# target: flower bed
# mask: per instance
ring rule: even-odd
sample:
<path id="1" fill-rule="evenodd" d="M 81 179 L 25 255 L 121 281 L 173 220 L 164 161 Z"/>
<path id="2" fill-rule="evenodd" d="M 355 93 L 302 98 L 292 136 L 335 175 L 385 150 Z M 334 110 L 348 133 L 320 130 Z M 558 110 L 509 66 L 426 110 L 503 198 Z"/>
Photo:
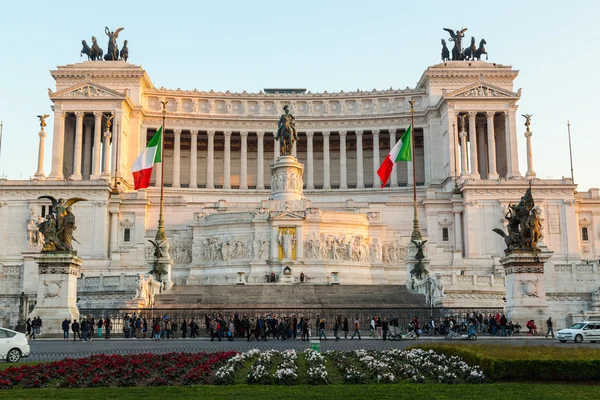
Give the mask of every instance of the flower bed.
<path id="1" fill-rule="evenodd" d="M 330 384 L 329 376 L 328 372 L 326 368 L 326 362 L 325 357 L 318 352 L 311 349 L 307 349 L 304 353 L 305 358 L 307 366 L 307 382 L 314 385 L 323 384 Z"/>
<path id="2" fill-rule="evenodd" d="M 278 384 L 289 385 L 295 384 L 298 378 L 297 354 L 295 350 L 287 350 L 280 353 L 281 357 L 281 362 L 278 367 L 273 376 L 274 382 Z"/>
<path id="3" fill-rule="evenodd" d="M 143 354 L 123 356 L 119 355 L 97 355 L 89 358 L 71 359 L 29 366 L 12 367 L 0 372 L 0 389 L 8 389 L 13 387 L 32 388 L 39 388 L 52 386 L 65 388 L 82 387 L 113 387 L 185 385 L 194 385 L 206 382 L 213 367 L 221 363 L 237 353 L 229 351 L 211 354 L 201 353 L 196 354 L 182 353 L 171 353 L 162 355 L 150 354 Z"/>
<path id="4" fill-rule="evenodd" d="M 268 350 L 260 354 L 260 355 L 256 361 L 251 367 L 246 379 L 247 383 L 253 384 L 257 383 L 262 384 L 266 384 L 270 383 L 270 369 L 274 363 L 274 359 L 280 352 L 273 350 Z"/>

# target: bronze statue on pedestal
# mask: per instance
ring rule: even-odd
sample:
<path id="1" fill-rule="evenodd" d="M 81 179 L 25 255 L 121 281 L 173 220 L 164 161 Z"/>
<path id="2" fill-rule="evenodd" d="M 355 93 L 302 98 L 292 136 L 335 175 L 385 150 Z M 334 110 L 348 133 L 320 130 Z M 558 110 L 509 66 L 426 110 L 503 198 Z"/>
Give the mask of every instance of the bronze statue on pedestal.
<path id="1" fill-rule="evenodd" d="M 280 141 L 281 150 L 280 155 L 291 155 L 295 143 L 298 139 L 298 134 L 295 125 L 295 119 L 292 114 L 289 113 L 288 105 L 284 105 L 283 109 L 284 111 L 279 120 L 277 132 L 274 139 Z"/>
<path id="2" fill-rule="evenodd" d="M 52 203 L 52 207 L 51 211 L 43 222 L 38 225 L 39 231 L 44 236 L 45 240 L 41 253 L 58 252 L 70 252 L 74 253 L 72 242 L 74 240 L 73 233 L 76 229 L 75 221 L 75 217 L 72 211 L 72 206 L 79 201 L 88 201 L 83 198 L 76 197 L 66 200 L 62 198 L 58 200 L 51 196 L 46 195 L 38 197 L 38 199 L 49 199 Z"/>
<path id="3" fill-rule="evenodd" d="M 507 227 L 507 234 L 501 229 L 496 228 L 492 230 L 503 237 L 507 247 L 505 252 L 508 253 L 514 250 L 538 250 L 538 243 L 541 237 L 541 221 L 533 200 L 530 186 L 517 205 L 509 204 L 505 218 L 508 222 Z"/>

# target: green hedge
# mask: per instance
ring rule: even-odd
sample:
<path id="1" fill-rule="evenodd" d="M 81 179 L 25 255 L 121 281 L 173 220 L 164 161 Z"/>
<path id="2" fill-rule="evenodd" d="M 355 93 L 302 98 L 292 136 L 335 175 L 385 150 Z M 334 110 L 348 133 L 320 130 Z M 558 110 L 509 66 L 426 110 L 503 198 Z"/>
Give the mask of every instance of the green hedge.
<path id="1" fill-rule="evenodd" d="M 426 350 L 432 350 L 450 356 L 458 356 L 462 358 L 470 365 L 479 365 L 487 376 L 492 380 L 501 381 L 600 381 L 600 358 L 595 354 L 588 354 L 587 358 L 580 352 L 568 354 L 571 349 L 562 349 L 550 359 L 546 353 L 543 358 L 534 358 L 536 352 L 543 352 L 545 347 L 518 347 L 521 351 L 521 358 L 516 357 L 514 347 L 508 351 L 506 356 L 497 355 L 499 348 L 490 348 L 486 350 L 485 346 L 469 346 L 434 344 L 426 344 L 414 346 Z"/>

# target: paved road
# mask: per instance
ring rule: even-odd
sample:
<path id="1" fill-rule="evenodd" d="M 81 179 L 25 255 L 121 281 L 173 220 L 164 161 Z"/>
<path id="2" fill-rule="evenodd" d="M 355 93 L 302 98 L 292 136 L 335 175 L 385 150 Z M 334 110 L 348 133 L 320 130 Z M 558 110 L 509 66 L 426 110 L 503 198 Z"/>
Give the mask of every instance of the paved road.
<path id="1" fill-rule="evenodd" d="M 204 351 L 211 352 L 225 350 L 243 351 L 255 348 L 262 349 L 291 349 L 302 350 L 309 347 L 309 342 L 297 339 L 284 341 L 269 340 L 265 342 L 257 341 L 236 340 L 232 342 L 224 341 L 220 342 L 216 341 L 212 342 L 206 338 L 198 339 L 181 339 L 156 341 L 149 339 L 128 339 L 117 338 L 109 340 L 97 339 L 87 342 L 69 340 L 41 339 L 30 341 L 31 351 L 30 360 L 55 360 L 70 357 L 82 357 L 105 352 L 109 354 L 122 354 L 146 352 L 157 353 L 189 351 Z M 436 342 L 449 343 L 442 337 L 425 337 L 418 340 L 386 341 L 369 339 L 357 340 L 321 340 L 321 350 L 340 349 L 338 350 L 371 349 L 403 348 L 416 343 L 431 343 Z M 563 343 L 542 337 L 519 337 L 507 338 L 482 336 L 476 341 L 460 340 L 461 344 L 468 345 L 475 343 L 490 343 L 514 346 L 548 346 L 571 347 L 588 347 L 600 348 L 600 344 L 584 343 L 580 344 L 570 343 Z"/>

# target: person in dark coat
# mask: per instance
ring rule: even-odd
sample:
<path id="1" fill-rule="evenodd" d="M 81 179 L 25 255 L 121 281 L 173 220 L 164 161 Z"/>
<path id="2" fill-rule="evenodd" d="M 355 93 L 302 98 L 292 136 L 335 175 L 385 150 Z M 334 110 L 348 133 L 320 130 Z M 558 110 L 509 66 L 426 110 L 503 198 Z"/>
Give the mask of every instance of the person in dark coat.
<path id="1" fill-rule="evenodd" d="M 347 339 L 347 337 L 349 330 L 349 322 L 347 317 L 345 317 L 343 321 L 343 328 L 345 339 Z"/>
<path id="2" fill-rule="evenodd" d="M 188 326 L 185 319 L 182 321 L 181 328 L 182 334 L 182 338 L 185 339 L 186 337 L 187 330 Z"/>
<path id="3" fill-rule="evenodd" d="M 73 331 L 73 337 L 75 342 L 77 335 L 81 341 L 80 326 L 80 325 L 78 321 L 76 320 L 75 319 L 71 326 L 71 330 Z"/>
<path id="4" fill-rule="evenodd" d="M 62 323 L 63 336 L 64 340 L 68 340 L 69 338 L 70 322 L 67 317 L 65 319 Z"/>

